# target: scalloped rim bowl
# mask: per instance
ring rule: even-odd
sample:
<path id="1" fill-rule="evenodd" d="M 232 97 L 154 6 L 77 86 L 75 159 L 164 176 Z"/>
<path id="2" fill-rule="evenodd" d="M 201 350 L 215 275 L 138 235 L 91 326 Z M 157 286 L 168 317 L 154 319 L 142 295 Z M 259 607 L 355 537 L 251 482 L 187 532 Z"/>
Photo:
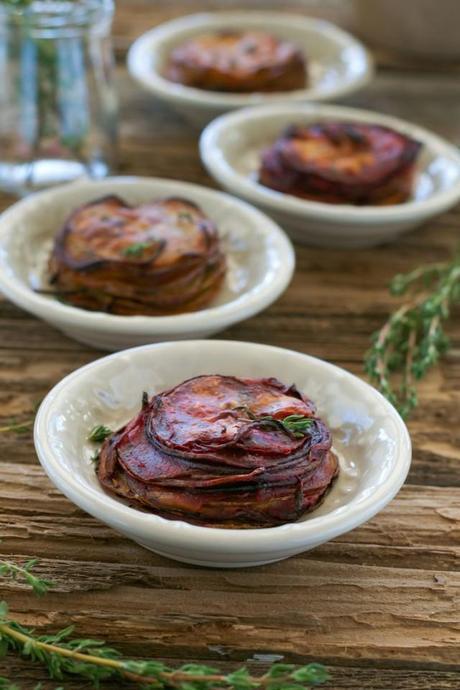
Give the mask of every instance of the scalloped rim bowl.
<path id="1" fill-rule="evenodd" d="M 295 264 L 294 251 L 288 238 L 274 222 L 255 208 L 229 195 L 189 183 L 156 178 L 116 177 L 98 181 L 79 181 L 39 193 L 20 201 L 0 216 L 0 288 L 11 301 L 55 326 L 78 341 L 105 349 L 119 349 L 164 340 L 206 337 L 261 311 L 278 298 L 290 282 Z M 110 193 L 118 194 L 131 203 L 139 203 L 166 196 L 181 196 L 194 201 L 214 220 L 224 240 L 228 261 L 226 283 L 216 301 L 210 307 L 195 312 L 165 316 L 121 316 L 85 310 L 61 303 L 56 298 L 35 293 L 30 284 L 30 275 L 35 269 L 37 257 L 58 230 L 69 213 L 81 204 Z"/>
<path id="2" fill-rule="evenodd" d="M 132 45 L 128 54 L 128 68 L 131 74 L 142 86 L 186 115 L 201 124 L 226 111 L 253 104 L 293 101 L 333 100 L 349 94 L 366 85 L 373 75 L 373 62 L 365 47 L 351 35 L 329 22 L 295 14 L 265 11 L 246 11 L 240 11 L 193 14 L 163 23 L 142 35 Z M 197 34 L 231 28 L 264 30 L 291 41 L 303 48 L 310 64 L 312 85 L 308 88 L 287 92 L 246 94 L 214 92 L 173 83 L 161 75 L 164 65 L 172 49 Z"/>
<path id="3" fill-rule="evenodd" d="M 244 567 L 280 560 L 312 548 L 350 530 L 371 518 L 393 498 L 403 484 L 410 466 L 411 446 L 407 428 L 394 408 L 372 387 L 339 367 L 301 353 L 260 344 L 220 340 L 163 343 L 132 349 L 105 357 L 76 370 L 57 384 L 43 401 L 36 418 L 34 433 L 35 446 L 40 462 L 53 483 L 72 501 L 82 509 L 145 547 L 170 558 L 195 564 L 219 567 Z M 175 385 L 188 378 L 205 373 L 255 377 L 277 376 L 287 383 L 294 383 L 317 403 L 319 415 L 330 425 L 341 468 L 339 477 L 321 506 L 297 522 L 272 528 L 254 529 L 220 529 L 196 526 L 182 521 L 170 520 L 132 508 L 125 501 L 109 496 L 99 485 L 91 458 L 95 446 L 87 441 L 88 431 L 96 424 L 104 424 L 114 429 L 126 423 L 139 409 L 143 389 L 151 395 Z"/>
<path id="4" fill-rule="evenodd" d="M 455 205 L 460 200 L 460 154 L 454 145 L 423 128 L 398 118 L 371 111 L 324 104 L 277 104 L 248 108 L 221 116 L 207 126 L 201 135 L 200 144 L 201 159 L 210 174 L 226 190 L 258 206 L 275 219 L 299 242 L 321 246 L 348 248 L 372 246 L 392 240 L 398 235 L 415 227 Z M 256 177 L 261 150 L 273 142 L 287 125 L 329 120 L 344 120 L 379 124 L 390 127 L 420 141 L 424 145 L 417 164 L 415 187 L 415 198 L 404 203 L 391 206 L 356 206 L 344 204 L 329 204 L 307 200 L 272 190 L 260 184 Z"/>

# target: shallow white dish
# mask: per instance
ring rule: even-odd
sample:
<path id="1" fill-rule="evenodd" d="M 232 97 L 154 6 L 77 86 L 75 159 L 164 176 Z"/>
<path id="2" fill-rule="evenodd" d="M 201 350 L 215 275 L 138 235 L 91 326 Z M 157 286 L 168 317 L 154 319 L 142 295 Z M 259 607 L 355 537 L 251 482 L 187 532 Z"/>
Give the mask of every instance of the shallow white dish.
<path id="1" fill-rule="evenodd" d="M 196 124 L 201 125 L 229 110 L 255 104 L 292 101 L 326 101 L 340 98 L 362 87 L 371 79 L 373 72 L 372 60 L 363 45 L 348 33 L 325 21 L 288 13 L 257 11 L 236 11 L 232 12 L 203 13 L 190 15 L 164 23 L 142 35 L 132 45 L 128 54 L 128 68 L 131 74 L 140 84 L 159 98 L 167 102 Z M 213 92 L 173 83 L 162 76 L 167 59 L 174 48 L 197 34 L 230 29 L 253 29 L 266 31 L 293 42 L 303 49 L 308 61 L 310 84 L 308 88 L 287 92 L 267 94 L 261 93 L 246 94 Z"/>
<path id="2" fill-rule="evenodd" d="M 319 104 L 277 104 L 250 108 L 222 116 L 210 124 L 202 134 L 200 142 L 201 158 L 208 171 L 225 189 L 253 203 L 271 215 L 299 242 L 320 246 L 343 248 L 367 247 L 390 241 L 402 233 L 406 232 L 455 205 L 460 200 L 460 154 L 456 147 L 427 130 L 397 118 L 370 111 Z M 405 203 L 392 206 L 361 206 L 330 204 L 306 200 L 272 190 L 258 183 L 257 176 L 261 151 L 275 141 L 287 125 L 318 122 L 329 120 L 345 120 L 385 125 L 419 140 L 424 145 L 418 160 L 413 199 Z"/>
<path id="3" fill-rule="evenodd" d="M 312 548 L 350 530 L 369 519 L 384 507 L 396 494 L 405 480 L 410 465 L 411 445 L 406 427 L 396 411 L 376 390 L 346 371 L 323 361 L 294 351 L 252 343 L 211 340 L 163 343 L 124 351 L 98 360 L 74 372 L 62 380 L 45 398 L 37 415 L 34 434 L 35 446 L 41 463 L 53 483 L 71 500 L 84 510 L 145 547 L 170 558 L 201 565 L 220 567 L 239 567 L 257 565 L 283 559 Z M 294 383 L 316 402 L 320 414 L 332 430 L 335 450 L 339 454 L 341 469 L 339 477 L 322 505 L 300 521 L 273 528 L 238 530 L 198 527 L 182 521 L 173 521 L 139 511 L 105 493 L 98 483 L 91 457 L 95 447 L 86 440 L 89 432 L 96 424 L 104 424 L 115 429 L 127 422 L 140 409 L 142 392 L 157 393 L 194 376 L 209 373 L 255 377 L 277 376 L 287 383 Z"/>
<path id="4" fill-rule="evenodd" d="M 285 290 L 291 279 L 295 263 L 294 253 L 289 240 L 279 227 L 261 212 L 231 196 L 196 185 L 164 179 L 133 177 L 120 177 L 97 181 L 80 181 L 34 195 L 17 203 L 0 217 L 0 289 L 14 303 L 50 323 L 76 340 L 101 348 L 112 350 L 164 340 L 205 337 L 224 329 L 263 310 Z M 227 258 L 228 267 L 224 285 L 210 307 L 192 313 L 167 316 L 120 316 L 84 310 L 62 303 L 52 296 L 45 296 L 33 290 L 47 286 L 47 262 L 54 236 L 70 213 L 80 205 L 111 193 L 119 195 L 128 202 L 136 204 L 167 196 L 177 196 L 189 199 L 198 204 L 217 225 Z"/>

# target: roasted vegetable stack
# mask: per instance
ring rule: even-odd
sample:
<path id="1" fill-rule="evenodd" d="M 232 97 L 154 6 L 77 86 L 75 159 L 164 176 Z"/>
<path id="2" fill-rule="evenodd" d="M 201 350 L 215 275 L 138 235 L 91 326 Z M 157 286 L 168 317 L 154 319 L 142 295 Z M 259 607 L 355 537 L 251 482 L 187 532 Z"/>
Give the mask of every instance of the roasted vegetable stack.
<path id="1" fill-rule="evenodd" d="M 305 88 L 307 84 L 306 60 L 301 50 L 289 42 L 281 40 L 267 33 L 255 31 L 229 31 L 200 35 L 175 48 L 170 56 L 165 75 L 169 80 L 189 86 L 206 90 L 237 93 L 286 91 Z"/>
<path id="2" fill-rule="evenodd" d="M 225 271 L 225 258 L 221 248 L 216 228 L 197 206 L 186 200 L 175 198 L 164 199 L 132 207 L 116 196 L 108 196 L 85 205 L 72 214 L 56 238 L 50 261 L 51 284 L 61 298 L 74 306 L 122 315 L 164 315 L 193 311 L 206 306 L 213 298 L 221 285 Z"/>
<path id="3" fill-rule="evenodd" d="M 171 519 L 180 519 L 201 525 L 236 528 L 267 527 L 294 521 L 320 503 L 338 473 L 338 460 L 331 449 L 331 433 L 315 412 L 314 405 L 293 386 L 287 387 L 276 379 L 242 379 L 230 376 L 206 375 L 191 379 L 166 392 L 145 400 L 140 413 L 124 427 L 106 439 L 101 449 L 97 472 L 100 482 L 110 492 L 127 499 L 134 505 Z"/>
<path id="4" fill-rule="evenodd" d="M 263 151 L 259 179 L 262 184 L 275 190 L 312 200 L 329 203 L 344 203 L 362 205 L 403 203 L 411 196 L 416 160 L 421 147 L 420 143 L 387 127 L 363 123 L 325 122 L 303 126 L 291 125 L 271 147 Z"/>

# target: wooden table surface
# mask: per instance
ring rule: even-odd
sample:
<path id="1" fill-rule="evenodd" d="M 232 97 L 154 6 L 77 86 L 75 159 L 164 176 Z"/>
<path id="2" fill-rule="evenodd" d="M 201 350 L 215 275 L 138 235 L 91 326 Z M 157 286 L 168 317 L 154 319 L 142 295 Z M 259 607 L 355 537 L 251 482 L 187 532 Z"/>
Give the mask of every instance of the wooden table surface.
<path id="1" fill-rule="evenodd" d="M 270 566 L 237 571 L 209 570 L 175 563 L 140 548 L 77 509 L 52 486 L 38 464 L 30 435 L 0 434 L 0 555 L 14 559 L 41 556 L 40 573 L 56 582 L 56 591 L 37 601 L 18 584 L 1 581 L 1 594 L 20 621 L 48 631 L 74 622 L 80 635 L 105 638 L 128 654 L 210 662 L 229 668 L 243 663 L 258 667 L 271 656 L 296 661 L 319 660 L 331 666 L 330 689 L 417 690 L 458 690 L 460 686 L 460 423 L 460 325 L 457 311 L 451 323 L 452 351 L 422 387 L 421 403 L 409 425 L 414 447 L 413 465 L 406 485 L 392 504 L 369 523 L 309 553 Z M 410 270 L 421 262 L 447 259 L 459 239 L 460 209 L 455 209 L 393 245 L 365 251 L 344 252 L 296 247 L 298 270 L 285 296 L 263 313 L 224 332 L 220 337 L 270 343 L 322 357 L 362 376 L 362 359 L 370 337 L 396 303 L 385 288 L 394 272 Z M 67 338 L 4 300 L 0 302 L 0 422 L 31 418 L 36 403 L 66 374 L 102 355 Z M 199 162 L 196 135 L 179 116 L 160 106 L 130 80 L 121 60 L 116 73 L 121 100 L 121 172 L 171 177 L 214 186 Z M 460 80 L 453 72 L 382 69 L 369 87 L 345 102 L 406 117 L 460 143 Z M 129 42 L 146 28 L 169 16 L 220 3 L 124 1 L 119 4 L 115 33 L 117 52 L 121 58 Z M 40 668 L 9 656 L 0 662 L 0 674 L 9 676 L 27 690 L 46 677 Z M 318 14 L 334 15 L 340 3 L 302 3 Z M 65 681 L 67 690 L 88 687 L 85 683 Z M 13 200 L 1 196 L 2 209 Z M 55 688 L 57 683 L 45 683 L 44 688 Z"/>

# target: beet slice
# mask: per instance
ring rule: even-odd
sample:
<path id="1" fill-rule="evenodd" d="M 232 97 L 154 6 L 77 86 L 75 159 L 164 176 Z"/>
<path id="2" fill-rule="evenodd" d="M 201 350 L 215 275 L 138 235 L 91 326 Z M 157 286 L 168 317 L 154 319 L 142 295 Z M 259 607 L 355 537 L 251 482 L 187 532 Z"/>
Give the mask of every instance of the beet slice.
<path id="1" fill-rule="evenodd" d="M 260 527 L 280 524 L 297 519 L 321 501 L 338 473 L 338 461 L 331 449 L 332 440 L 329 429 L 315 414 L 315 406 L 293 386 L 287 387 L 276 379 L 246 379 L 229 376 L 207 375 L 194 378 L 151 398 L 131 422 L 107 439 L 102 446 L 97 473 L 101 484 L 109 491 L 129 500 L 135 505 L 169 518 L 179 518 L 193 523 L 219 527 Z M 291 415 L 309 419 L 308 431 L 296 435 L 279 423 Z"/>
<path id="2" fill-rule="evenodd" d="M 261 183 L 275 190 L 314 200 L 330 203 L 379 204 L 401 203 L 407 200 L 411 193 L 416 160 L 421 147 L 420 143 L 387 127 L 362 123 L 326 122 L 303 126 L 293 125 L 287 128 L 275 143 L 262 153 L 259 177 Z"/>

